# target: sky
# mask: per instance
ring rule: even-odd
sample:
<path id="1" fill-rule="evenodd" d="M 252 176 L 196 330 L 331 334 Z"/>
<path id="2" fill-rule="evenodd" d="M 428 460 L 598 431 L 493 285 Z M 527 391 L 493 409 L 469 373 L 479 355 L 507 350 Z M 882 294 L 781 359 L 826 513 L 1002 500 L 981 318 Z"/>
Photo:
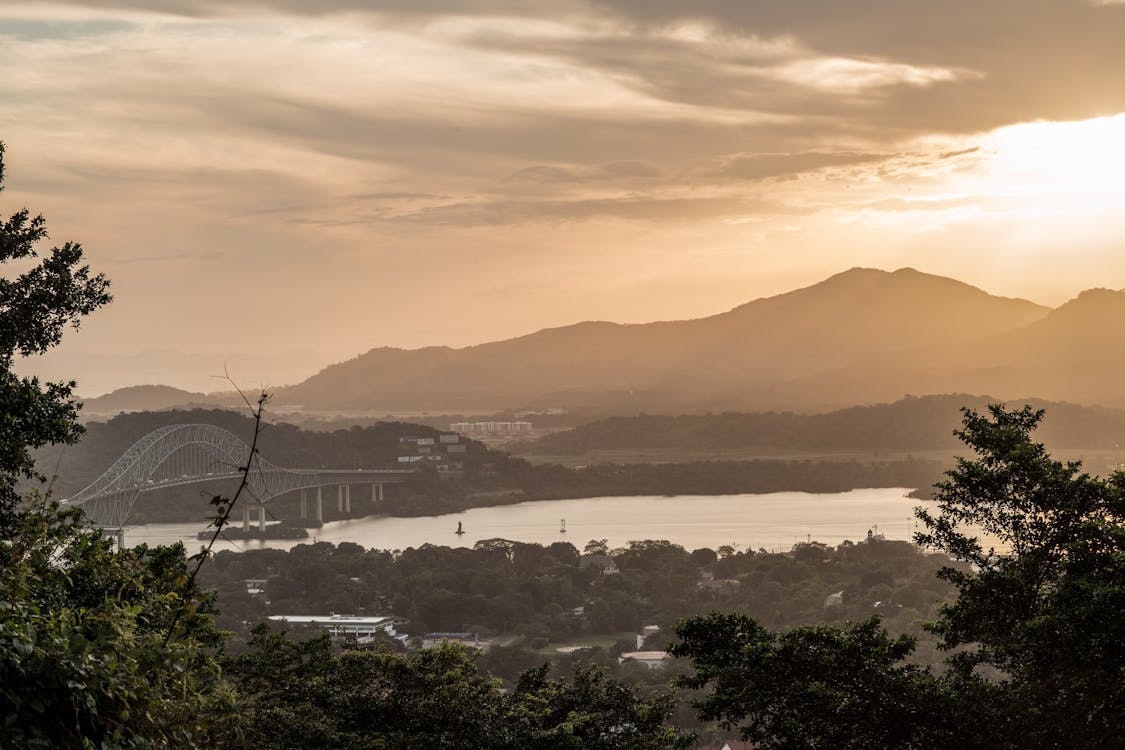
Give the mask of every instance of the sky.
<path id="1" fill-rule="evenodd" d="M 115 300 L 69 335 L 60 353 L 25 368 L 78 367 L 79 390 L 90 395 L 133 382 L 157 382 L 210 391 L 224 364 L 252 382 L 289 383 L 329 363 L 381 346 L 468 345 L 589 319 L 629 322 L 699 317 L 810 284 L 853 266 L 911 268 L 964 280 L 994 293 L 1057 306 L 1087 287 L 1125 288 L 1125 3 L 1108 0 L 693 0 L 84 0 L 66 3 L 6 1 L 0 4 L 0 138 L 8 148 L 0 214 L 26 206 L 46 216 L 53 242 L 82 241 L 92 267 L 110 277 Z"/>

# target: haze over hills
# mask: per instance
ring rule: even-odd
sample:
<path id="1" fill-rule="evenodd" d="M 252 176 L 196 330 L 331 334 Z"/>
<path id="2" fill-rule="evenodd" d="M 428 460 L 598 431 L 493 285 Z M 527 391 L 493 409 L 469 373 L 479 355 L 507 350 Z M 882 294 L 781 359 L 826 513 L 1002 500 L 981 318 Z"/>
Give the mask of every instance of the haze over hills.
<path id="1" fill-rule="evenodd" d="M 160 348 L 131 353 L 96 352 L 54 349 L 44 354 L 17 360 L 15 370 L 22 375 L 32 375 L 51 381 L 77 379 L 79 387 L 78 392 L 88 400 L 136 385 L 155 384 L 175 387 L 191 394 L 231 388 L 225 377 L 226 373 L 245 388 L 253 388 L 259 384 L 278 385 L 298 382 L 315 373 L 327 363 L 337 360 L 349 351 L 331 353 L 305 348 L 295 348 L 269 353 L 205 351 L 184 351 Z"/>
<path id="2" fill-rule="evenodd" d="M 641 414 L 600 419 L 514 446 L 516 454 L 531 457 L 585 456 L 592 463 L 612 451 L 617 461 L 625 451 L 635 455 L 659 450 L 674 455 L 739 451 L 743 453 L 789 451 L 793 454 L 852 454 L 903 451 L 965 453 L 965 446 L 954 433 L 962 424 L 961 408 L 971 408 L 981 412 L 997 398 L 967 394 L 946 394 L 905 398 L 893 403 L 851 407 L 817 414 L 786 412 L 745 413 L 741 412 L 677 415 Z M 1115 447 L 1125 442 L 1125 410 L 1029 399 L 1031 407 L 1045 410 L 1045 416 L 1035 436 L 1052 450 L 1114 452 L 1114 464 L 1119 458 Z"/>
<path id="3" fill-rule="evenodd" d="M 136 385 L 115 390 L 102 396 L 83 400 L 83 415 L 111 414 L 127 411 L 148 411 L 159 410 L 196 403 L 201 404 L 208 403 L 211 398 L 208 394 L 188 391 L 164 385 Z"/>
<path id="4" fill-rule="evenodd" d="M 588 321 L 505 340 L 461 348 L 429 347 L 413 350 L 383 347 L 331 366 L 293 386 L 275 389 L 275 405 L 299 405 L 311 411 L 480 411 L 552 406 L 596 408 L 605 412 L 793 409 L 811 411 L 895 400 L 909 394 L 988 393 L 1007 399 L 1031 397 L 1115 406 L 1125 404 L 1125 292 L 1098 289 L 1086 291 L 1055 310 L 1023 300 L 995 296 L 968 284 L 906 268 L 891 272 L 856 267 L 805 288 L 749 302 L 724 313 L 699 319 L 635 324 Z M 174 403 L 198 402 L 196 393 Z M 121 403 L 130 403 L 131 394 L 122 394 Z"/>
<path id="5" fill-rule="evenodd" d="M 823 408 L 872 400 L 888 400 L 919 389 L 908 384 L 869 389 L 858 399 L 831 377 L 854 378 L 856 366 L 864 370 L 864 385 L 888 363 L 911 361 L 935 351 L 955 351 L 966 343 L 1010 333 L 1044 319 L 1052 310 L 1024 300 L 997 297 L 961 282 L 908 269 L 891 272 L 858 268 L 838 274 L 818 284 L 774 297 L 759 299 L 718 315 L 692 320 L 633 325 L 587 322 L 463 349 L 433 347 L 417 350 L 375 349 L 352 360 L 331 366 L 301 384 L 279 391 L 278 399 L 316 409 L 379 408 L 477 409 L 549 405 L 587 405 L 631 409 Z M 952 383 L 935 390 L 958 390 Z"/>

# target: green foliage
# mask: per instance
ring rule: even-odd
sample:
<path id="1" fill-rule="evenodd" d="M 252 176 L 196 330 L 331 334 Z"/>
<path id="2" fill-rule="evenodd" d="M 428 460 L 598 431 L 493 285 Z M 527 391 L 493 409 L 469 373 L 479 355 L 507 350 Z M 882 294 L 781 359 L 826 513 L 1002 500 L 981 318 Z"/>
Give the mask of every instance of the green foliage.
<path id="1" fill-rule="evenodd" d="M 919 540 L 972 562 L 975 570 L 945 569 L 939 574 L 958 588 L 959 596 L 932 626 L 945 648 L 962 648 L 952 663 L 963 674 L 981 666 L 1000 671 L 1026 747 L 1051 747 L 1053 742 L 1085 747 L 1114 747 L 1117 719 L 1125 710 L 1125 654 L 1119 646 L 1125 639 L 1125 475 L 1119 472 L 1107 480 L 1081 473 L 1079 463 L 1052 460 L 1042 445 L 1029 439 L 1044 413 L 1027 407 L 1013 412 L 993 405 L 986 416 L 967 410 L 960 436 L 977 454 L 977 460 L 961 459 L 935 494 L 941 515 L 918 511 L 928 530 Z M 992 540 L 987 549 L 978 536 L 981 530 Z"/>
<path id="2" fill-rule="evenodd" d="M 225 698 L 214 653 L 220 642 L 208 615 L 212 602 L 192 588 L 182 592 L 186 571 L 182 547 L 151 550 L 141 547 L 118 555 L 97 530 L 88 529 L 78 510 L 61 510 L 54 501 L 36 496 L 22 499 L 16 491 L 17 481 L 36 477 L 30 451 L 49 443 L 72 442 L 80 433 L 72 384 L 42 383 L 13 374 L 14 357 L 40 354 L 59 342 L 64 329 L 109 300 L 106 280 L 82 265 L 82 247 L 68 242 L 18 276 L 0 279 L 0 748 L 125 748 L 190 747 L 205 744 L 212 720 L 222 716 Z M 45 221 L 24 209 L 0 224 L 0 264 L 15 260 L 28 265 L 37 257 L 36 244 L 46 237 Z M 180 640 L 165 647 L 164 632 L 183 608 L 200 611 Z M 0 145 L 0 182 L 3 176 L 3 149 Z"/>
<path id="3" fill-rule="evenodd" d="M 648 699 L 639 698 L 632 689 L 620 682 L 607 678 L 599 669 L 586 667 L 576 669 L 572 680 L 549 680 L 547 666 L 528 670 L 520 679 L 508 704 L 517 735 L 512 748 L 541 748 L 545 750 L 651 750 L 687 748 L 691 745 L 691 736 L 664 725 L 673 708 L 673 701 L 669 695 L 658 695 Z"/>
<path id="4" fill-rule="evenodd" d="M 699 702 L 703 715 L 741 726 L 743 735 L 774 747 L 1033 748 L 1120 748 L 1117 720 L 1125 710 L 1125 656 L 1119 646 L 1125 636 L 1125 501 L 1125 475 L 1102 479 L 1081 474 L 1079 464 L 1054 461 L 1030 436 L 1043 414 L 1028 407 L 1013 412 L 993 405 L 986 416 L 967 409 L 958 436 L 978 454 L 975 459 L 961 459 L 937 490 L 938 512 L 917 511 L 928 530 L 918 540 L 972 564 L 943 567 L 939 576 L 955 586 L 959 595 L 928 628 L 938 635 L 942 647 L 953 651 L 944 675 L 904 664 L 914 645 L 910 639 L 890 639 L 875 619 L 840 628 L 796 629 L 778 636 L 743 615 L 714 615 L 681 623 L 673 653 L 694 659 L 696 672 L 685 684 L 714 690 Z M 993 540 L 986 549 L 980 534 Z"/>
<path id="5" fill-rule="evenodd" d="M 189 591 L 187 602 L 177 593 L 186 573 L 182 548 L 134 549 L 120 554 L 96 531 L 87 528 L 77 511 L 61 511 L 50 501 L 39 501 L 14 516 L 0 542 L 7 562 L 0 570 L 0 746 L 7 748 L 50 748 L 194 746 L 204 743 L 214 717 L 221 716 L 226 701 L 214 652 L 220 641 L 209 620 L 210 600 Z M 166 647 L 162 638 L 176 611 L 185 605 L 200 610 L 184 637 Z"/>
<path id="6" fill-rule="evenodd" d="M 547 679 L 545 668 L 527 672 L 512 695 L 501 694 L 495 681 L 478 673 L 472 657 L 461 646 L 450 644 L 401 655 L 364 647 L 335 652 L 326 636 L 298 643 L 262 625 L 255 630 L 250 652 L 231 661 L 226 668 L 241 696 L 237 721 L 229 723 L 219 745 L 276 750 L 330 748 L 350 750 L 395 750 L 420 747 L 454 747 L 469 750 L 527 750 L 535 748 L 592 748 L 596 750 L 670 750 L 686 747 L 687 737 L 665 726 L 672 705 L 668 697 L 641 698 L 626 686 L 589 669 L 577 672 L 572 681 Z"/>
<path id="7" fill-rule="evenodd" d="M 79 243 L 69 243 L 53 248 L 38 264 L 30 265 L 38 256 L 37 245 L 48 236 L 43 216 L 32 216 L 26 208 L 5 219 L 0 215 L 0 264 L 14 262 L 31 266 L 21 273 L 0 277 L 0 525 L 8 523 L 18 501 L 16 481 L 37 477 L 30 451 L 46 444 L 75 441 L 82 431 L 76 420 L 78 406 L 72 397 L 73 383 L 40 383 L 37 378 L 16 376 L 12 371 L 15 358 L 42 354 L 59 342 L 66 326 L 77 327 L 81 318 L 109 301 L 108 283 L 102 275 L 91 275 Z M 4 147 L 0 142 L 0 192 L 4 188 Z"/>
<path id="8" fill-rule="evenodd" d="M 731 412 L 702 414 L 615 416 L 582 424 L 572 429 L 556 432 L 514 448 L 521 454 L 542 456 L 587 455 L 593 461 L 599 455 L 643 452 L 666 459 L 671 455 L 739 451 L 772 453 L 782 449 L 794 452 L 836 452 L 844 454 L 917 451 L 954 451 L 961 446 L 951 431 L 959 424 L 959 409 L 966 406 L 984 410 L 989 398 L 964 394 L 918 396 L 908 396 L 893 403 L 856 406 L 823 413 L 765 412 L 751 413 Z M 1113 445 L 1125 430 L 1125 410 L 1042 400 L 1035 405 L 1045 407 L 1052 416 L 1042 435 L 1051 446 L 1074 448 Z"/>
<path id="9" fill-rule="evenodd" d="M 940 475 L 941 465 L 935 461 L 909 458 L 904 460 L 864 462 L 765 459 L 616 464 L 601 463 L 573 469 L 557 465 L 533 465 L 514 473 L 513 479 L 525 493 L 525 499 L 551 499 L 621 495 L 675 495 L 760 493 L 785 491 L 834 492 L 873 487 L 919 487 L 931 483 Z"/>
<path id="10" fill-rule="evenodd" d="M 962 733 L 980 730 L 963 710 L 954 718 L 958 695 L 923 668 L 901 663 L 913 651 L 914 641 L 909 635 L 890 639 L 876 617 L 841 627 L 800 627 L 781 634 L 771 632 L 743 614 L 716 614 L 684 622 L 678 630 L 680 641 L 668 649 L 675 656 L 690 656 L 696 663 L 696 674 L 680 679 L 683 686 L 697 690 L 713 683 L 713 691 L 697 703 L 702 720 L 718 720 L 728 728 L 747 718 L 742 737 L 769 747 L 802 748 L 887 748 L 957 747 Z"/>
<path id="11" fill-rule="evenodd" d="M 255 632 L 250 652 L 230 662 L 226 670 L 241 692 L 240 721 L 229 725 L 224 744 L 262 748 L 402 748 L 419 746 L 485 748 L 484 739 L 496 733 L 499 697 L 489 681 L 478 675 L 461 650 L 452 646 L 417 652 L 406 656 L 367 649 L 351 649 L 337 656 L 327 636 L 298 643 L 261 625 Z"/>

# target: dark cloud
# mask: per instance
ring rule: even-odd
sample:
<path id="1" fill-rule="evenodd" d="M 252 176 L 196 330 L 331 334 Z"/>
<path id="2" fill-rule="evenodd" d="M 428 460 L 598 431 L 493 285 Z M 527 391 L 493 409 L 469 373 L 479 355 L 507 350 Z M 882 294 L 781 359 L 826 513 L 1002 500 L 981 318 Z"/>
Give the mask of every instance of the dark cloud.
<path id="1" fill-rule="evenodd" d="M 122 21 L 110 20 L 87 20 L 83 21 L 43 20 L 5 17 L 0 17 L 0 38 L 7 37 L 24 40 L 45 39 L 75 39 L 99 36 L 135 29 L 133 24 Z"/>
<path id="2" fill-rule="evenodd" d="M 501 114 L 484 121 L 441 119 L 419 113 L 373 111 L 359 107 L 280 97 L 239 98 L 235 92 L 228 95 L 180 96 L 177 102 L 194 110 L 193 117 L 210 128 L 221 127 L 227 132 L 279 141 L 326 154 L 393 165 L 421 173 L 454 174 L 463 169 L 476 177 L 502 177 L 542 183 L 643 179 L 661 174 L 665 165 L 713 159 L 716 154 L 744 151 L 748 138 L 759 137 L 789 148 L 807 137 L 811 123 L 749 125 L 699 119 L 650 119 L 625 111 L 612 118 L 594 113 L 583 116 L 564 111 Z M 511 170 L 496 175 L 499 166 Z M 521 163 L 527 167 L 510 168 Z"/>
<path id="3" fill-rule="evenodd" d="M 227 256 L 227 251 L 217 251 L 197 252 L 193 253 L 189 252 L 160 255 L 132 256 L 114 259 L 115 264 L 142 264 L 184 261 L 205 261 L 218 260 Z"/>
<path id="4" fill-rule="evenodd" d="M 881 161 L 890 158 L 888 154 L 839 152 L 806 152 L 804 153 L 776 153 L 739 155 L 730 159 L 715 173 L 720 176 L 737 179 L 756 180 L 795 175 L 828 167 L 851 165 Z"/>
<path id="5" fill-rule="evenodd" d="M 599 32 L 584 38 L 557 40 L 480 32 L 466 43 L 557 57 L 617 77 L 649 95 L 674 102 L 825 119 L 828 129 L 844 129 L 878 138 L 907 136 L 925 132 L 971 132 L 1032 119 L 1078 119 L 1125 110 L 1125 87 L 1120 85 L 1120 70 L 1125 69 L 1125 4 L 1099 5 L 1081 0 L 947 0 L 940 2 L 905 2 L 898 0 L 693 0 L 425 0 L 75 0 L 77 5 L 92 8 L 129 8 L 189 15 L 227 15 L 246 9 L 304 15 L 363 13 L 387 25 L 449 15 L 600 22 Z M 898 63 L 956 71 L 954 80 L 922 86 L 906 82 L 842 97 L 805 87 L 777 75 L 768 52 L 745 51 L 734 57 L 718 57 L 709 44 L 693 44 L 660 33 L 687 21 L 709 25 L 717 38 L 792 39 L 814 54 L 874 63 Z"/>
<path id="6" fill-rule="evenodd" d="M 363 193 L 347 196 L 350 200 L 373 201 L 377 202 L 388 201 L 421 201 L 450 200 L 452 196 L 432 193 L 406 192 L 400 192 L 391 191 L 387 192 L 379 192 Z"/>
<path id="7" fill-rule="evenodd" d="M 656 178 L 662 176 L 662 170 L 654 164 L 636 161 L 619 161 L 600 166 L 600 171 L 608 175 L 625 178 Z"/>
<path id="8" fill-rule="evenodd" d="M 1125 5 L 1098 5 L 1080 0 L 946 0 L 942 2 L 902 2 L 898 0 L 763 0 L 697 0 L 689 4 L 667 0 L 593 0 L 593 5 L 643 26 L 658 26 L 688 20 L 707 21 L 724 30 L 768 37 L 790 36 L 822 53 L 867 60 L 883 60 L 970 70 L 980 77 L 932 90 L 908 90 L 886 102 L 886 109 L 905 125 L 910 123 L 909 113 L 918 112 L 918 122 L 954 130 L 972 129 L 1031 119 L 1076 119 L 1125 110 L 1125 87 L 1120 86 L 1120 73 L 1125 63 Z M 923 99 L 930 106 L 914 107 Z M 893 118 L 881 112 L 883 121 Z"/>
<path id="9" fill-rule="evenodd" d="M 505 178 L 504 182 L 522 182 L 544 184 L 577 183 L 582 182 L 632 182 L 656 179 L 663 175 L 663 171 L 652 163 L 641 161 L 619 161 L 587 168 L 583 167 L 561 167 L 545 165 L 536 165 L 520 169 Z"/>
<path id="10" fill-rule="evenodd" d="M 942 153 L 940 156 L 941 159 L 950 159 L 971 154 L 977 153 L 981 150 L 978 146 L 959 150 Z"/>
<path id="11" fill-rule="evenodd" d="M 423 0 L 125 0 L 71 0 L 68 5 L 98 9 L 131 9 L 191 17 L 207 17 L 224 15 L 242 10 L 269 11 L 308 16 L 329 15 L 343 13 L 375 13 L 419 16 L 456 14 L 463 15 L 547 16 L 571 8 L 576 10 L 585 6 L 584 2 L 569 0 Z"/>
<path id="12" fill-rule="evenodd" d="M 558 167 L 538 165 L 520 169 L 504 179 L 509 182 L 556 183 L 574 182 L 580 179 L 572 170 Z"/>
<path id="13" fill-rule="evenodd" d="M 780 205 L 739 198 L 671 198 L 642 196 L 603 199 L 523 201 L 519 200 L 495 200 L 479 202 L 465 202 L 431 207 L 395 217 L 394 221 L 435 225 L 488 226 L 548 222 L 563 222 L 605 219 L 639 220 L 647 222 L 714 219 L 751 214 L 788 213 L 794 212 Z"/>

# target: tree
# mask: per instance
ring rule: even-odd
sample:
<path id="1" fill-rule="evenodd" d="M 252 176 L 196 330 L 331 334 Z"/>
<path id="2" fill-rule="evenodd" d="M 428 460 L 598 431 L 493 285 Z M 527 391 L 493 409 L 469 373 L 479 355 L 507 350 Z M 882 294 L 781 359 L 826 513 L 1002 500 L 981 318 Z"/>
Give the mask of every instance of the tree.
<path id="1" fill-rule="evenodd" d="M 715 614 L 680 623 L 672 653 L 694 659 L 696 673 L 685 681 L 690 687 L 713 689 L 698 704 L 703 716 L 741 727 L 742 734 L 772 747 L 1035 748 L 1119 748 L 1118 718 L 1125 712 L 1125 655 L 1120 647 L 1125 629 L 1125 474 L 1103 479 L 1080 473 L 1080 464 L 1055 462 L 1030 436 L 1044 415 L 1027 407 L 1010 411 L 996 404 L 984 415 L 965 409 L 959 436 L 977 455 L 961 460 L 936 489 L 937 512 L 917 511 L 927 530 L 916 540 L 970 564 L 945 566 L 938 576 L 954 584 L 959 594 L 928 627 L 951 654 L 942 675 L 905 664 L 914 647 L 912 638 L 891 639 L 875 619 L 842 628 L 800 628 L 778 636 L 744 616 Z"/>
<path id="2" fill-rule="evenodd" d="M 30 451 L 48 444 L 74 442 L 83 432 L 77 421 L 78 406 L 72 394 L 75 383 L 42 383 L 35 377 L 19 377 L 11 371 L 16 357 L 39 355 L 60 342 L 63 331 L 69 326 L 77 327 L 82 318 L 109 301 L 108 282 L 102 274 L 93 275 L 84 263 L 82 245 L 69 242 L 51 249 L 47 258 L 12 278 L 0 278 L 0 462 L 0 530 L 10 524 L 18 502 L 17 481 L 38 477 Z M 48 236 L 44 218 L 23 208 L 4 220 L 0 219 L 0 265 L 15 262 L 26 264 L 38 257 L 37 245 Z M 4 146 L 0 142 L 0 192 L 4 182 Z"/>
<path id="3" fill-rule="evenodd" d="M 938 575 L 956 586 L 959 595 L 932 627 L 944 649 L 962 649 L 951 658 L 952 667 L 966 675 L 984 668 L 995 670 L 1002 678 L 1004 706 L 1023 747 L 1119 747 L 1118 719 L 1125 711 L 1125 655 L 1119 645 L 1125 641 L 1125 473 L 1101 479 L 1081 472 L 1081 463 L 1056 461 L 1029 436 L 1043 418 L 1043 412 L 1026 407 L 1012 412 L 993 404 L 986 415 L 964 409 L 963 428 L 956 434 L 978 454 L 975 460 L 961 459 L 937 489 L 938 515 L 918 510 L 927 528 L 918 541 L 972 563 L 972 569 L 945 567 Z M 991 539 L 987 549 L 980 536 Z"/>
<path id="4" fill-rule="evenodd" d="M 370 648 L 352 648 L 338 654 L 326 635 L 298 643 L 264 625 L 256 627 L 249 652 L 229 662 L 226 670 L 240 690 L 239 720 L 228 724 L 221 746 L 303 750 L 317 748 L 354 750 L 434 747 L 491 748 L 498 732 L 502 698 L 490 680 L 478 674 L 462 648 L 453 644 L 403 655 Z"/>
<path id="5" fill-rule="evenodd" d="M 769 748 L 816 749 L 921 748 L 988 747 L 989 717 L 984 704 L 970 699 L 988 692 L 988 685 L 973 679 L 937 678 L 927 669 L 904 662 L 916 646 L 913 636 L 889 637 L 877 617 L 839 627 L 801 627 L 775 634 L 741 613 L 716 613 L 682 622 L 676 632 L 680 640 L 668 648 L 673 655 L 693 658 L 696 672 L 677 681 L 689 690 L 712 686 L 712 692 L 695 701 L 701 720 L 717 721 L 727 729 L 742 722 L 741 737 Z"/>
<path id="6" fill-rule="evenodd" d="M 466 750 L 555 750 L 565 748 L 600 750 L 676 750 L 687 746 L 689 737 L 664 725 L 672 709 L 669 697 L 638 697 L 632 689 L 591 669 L 578 670 L 572 680 L 548 680 L 545 667 L 526 671 L 511 694 L 501 694 L 498 682 L 479 673 L 472 656 L 457 643 L 400 655 L 368 647 L 355 647 L 336 653 L 326 635 L 299 644 L 263 625 L 256 628 L 249 652 L 229 662 L 226 671 L 235 681 L 241 694 L 237 720 L 227 724 L 220 746 L 261 748 L 271 750 L 325 748 L 393 750 L 422 747 L 454 747 Z"/>
<path id="7" fill-rule="evenodd" d="M 210 622 L 211 600 L 187 585 L 183 547 L 132 550 L 116 555 L 99 531 L 89 528 L 78 510 L 63 510 L 48 496 L 20 497 L 17 482 L 38 477 L 30 451 L 45 444 L 74 442 L 81 433 L 72 383 L 41 383 L 34 377 L 18 377 L 11 371 L 15 358 L 40 354 L 58 343 L 66 326 L 77 326 L 82 317 L 109 301 L 106 278 L 89 272 L 79 244 L 66 242 L 24 273 L 0 280 L 0 746 L 7 748 L 105 748 L 192 747 L 206 741 L 212 719 L 222 715 L 225 698 L 214 653 L 220 641 Z M 0 224 L 0 261 L 28 264 L 37 257 L 36 245 L 47 236 L 44 220 L 23 209 Z M 186 607 L 197 612 L 178 641 L 164 645 L 164 633 Z M 3 149 L 0 145 L 0 188 L 3 176 Z"/>
<path id="8" fill-rule="evenodd" d="M 224 715 L 228 699 L 214 654 L 221 641 L 210 620 L 211 600 L 192 590 L 179 594 L 187 570 L 181 546 L 149 550 L 143 546 L 117 554 L 97 530 L 89 529 L 76 511 L 60 512 L 52 502 L 31 503 L 1 540 L 8 561 L 0 572 L 0 748 L 146 748 L 159 746 L 192 747 L 205 744 L 215 721 Z M 166 645 L 163 634 L 184 605 L 199 610 L 182 637 Z"/>
<path id="9" fill-rule="evenodd" d="M 691 746 L 693 738 L 690 734 L 665 726 L 674 706 L 671 696 L 639 697 L 632 688 L 616 680 L 608 679 L 598 668 L 582 667 L 576 669 L 571 680 L 551 680 L 547 678 L 548 667 L 544 665 L 527 671 L 522 675 L 508 704 L 508 722 L 515 730 L 511 749 L 558 750 L 680 750 Z"/>

